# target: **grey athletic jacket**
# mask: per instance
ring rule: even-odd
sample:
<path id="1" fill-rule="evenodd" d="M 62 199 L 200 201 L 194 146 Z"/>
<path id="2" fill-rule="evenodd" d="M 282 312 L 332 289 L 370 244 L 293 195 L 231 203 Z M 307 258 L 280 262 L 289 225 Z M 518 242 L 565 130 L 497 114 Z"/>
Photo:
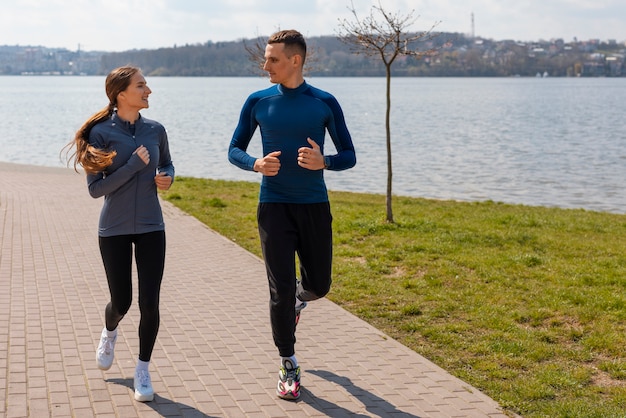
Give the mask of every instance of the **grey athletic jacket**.
<path id="1" fill-rule="evenodd" d="M 91 196 L 97 198 L 104 196 L 104 203 L 100 215 L 98 235 L 102 237 L 145 233 L 164 230 L 164 223 L 154 178 L 157 172 L 164 172 L 173 178 L 175 171 L 171 159 L 166 129 L 159 123 L 140 116 L 133 126 L 120 118 L 114 113 L 110 119 L 94 126 L 89 135 L 89 143 L 98 149 L 113 150 L 117 152 L 112 164 L 103 172 L 87 176 L 88 189 Z M 149 150 L 150 161 L 147 166 L 134 152 L 142 144 Z"/>

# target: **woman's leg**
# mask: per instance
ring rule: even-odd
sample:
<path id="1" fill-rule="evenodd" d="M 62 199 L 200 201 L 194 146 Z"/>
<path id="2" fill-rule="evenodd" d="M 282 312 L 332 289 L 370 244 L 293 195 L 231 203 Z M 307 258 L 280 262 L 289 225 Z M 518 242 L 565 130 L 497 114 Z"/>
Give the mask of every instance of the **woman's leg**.
<path id="1" fill-rule="evenodd" d="M 140 346 L 139 359 L 146 362 L 150 361 L 151 356 L 158 332 L 160 319 L 159 306 L 161 284 L 163 275 L 166 243 L 164 230 L 135 236 L 135 255 L 138 273 L 140 318 L 139 333 Z"/>
<path id="2" fill-rule="evenodd" d="M 110 302 L 106 305 L 105 312 L 105 325 L 108 331 L 112 331 L 116 329 L 120 321 L 128 311 L 132 302 L 132 237 L 124 234 L 123 236 L 101 237 L 99 239 L 100 250 L 104 266 L 110 293 Z"/>

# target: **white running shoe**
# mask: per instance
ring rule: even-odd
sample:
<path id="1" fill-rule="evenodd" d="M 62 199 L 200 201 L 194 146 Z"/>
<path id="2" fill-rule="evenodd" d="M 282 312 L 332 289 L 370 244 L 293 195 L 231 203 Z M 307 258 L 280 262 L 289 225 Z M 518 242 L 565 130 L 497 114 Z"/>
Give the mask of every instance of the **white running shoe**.
<path id="1" fill-rule="evenodd" d="M 154 391 L 151 382 L 150 373 L 146 370 L 135 371 L 134 384 L 134 389 L 135 391 L 134 396 L 136 401 L 143 402 L 148 402 L 153 401 L 154 397 Z"/>
<path id="2" fill-rule="evenodd" d="M 117 332 L 114 337 L 108 337 L 106 326 L 102 331 L 100 340 L 98 348 L 97 347 L 96 357 L 98 368 L 102 370 L 109 370 L 113 362 L 114 356 L 114 350 L 117 337 Z"/>

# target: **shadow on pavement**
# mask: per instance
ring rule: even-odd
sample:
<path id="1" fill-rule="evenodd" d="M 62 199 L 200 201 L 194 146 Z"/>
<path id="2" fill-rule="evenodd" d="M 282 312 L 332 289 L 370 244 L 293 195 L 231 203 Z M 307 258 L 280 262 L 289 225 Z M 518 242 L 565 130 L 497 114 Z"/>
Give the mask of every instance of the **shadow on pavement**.
<path id="1" fill-rule="evenodd" d="M 333 410 L 332 416 L 354 416 L 359 417 L 382 416 L 401 416 L 409 418 L 420 418 L 419 416 L 404 412 L 398 409 L 387 401 L 372 393 L 367 391 L 353 383 L 349 378 L 337 375 L 331 372 L 322 370 L 306 370 L 310 373 L 335 384 L 340 388 L 346 391 L 351 395 L 362 403 L 365 409 L 370 414 L 355 414 L 354 411 L 348 411 L 325 400 L 315 396 L 303 386 L 302 390 L 306 397 L 302 397 L 303 401 L 321 412 L 326 413 Z M 312 402 L 307 402 L 310 398 Z"/>
<path id="2" fill-rule="evenodd" d="M 153 402 L 147 402 L 144 404 L 150 407 L 159 414 L 164 417 L 172 417 L 215 418 L 204 413 L 188 405 L 165 398 L 156 393 Z M 115 378 L 111 379 L 106 379 L 104 382 L 116 384 L 127 387 L 132 391 L 134 390 L 132 378 L 123 379 L 121 378 Z"/>

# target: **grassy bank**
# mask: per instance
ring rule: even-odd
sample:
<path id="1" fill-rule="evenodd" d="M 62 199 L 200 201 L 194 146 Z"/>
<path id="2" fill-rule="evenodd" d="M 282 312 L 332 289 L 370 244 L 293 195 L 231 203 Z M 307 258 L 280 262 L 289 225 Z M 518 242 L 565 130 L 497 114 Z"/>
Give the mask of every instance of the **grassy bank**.
<path id="1" fill-rule="evenodd" d="M 330 196 L 334 218 L 335 248 L 334 283 L 329 298 L 453 374 L 479 388 L 509 410 L 527 417 L 623 417 L 626 410 L 626 361 L 623 354 L 626 343 L 626 215 L 502 204 L 492 202 L 472 203 L 394 197 L 395 224 L 384 223 L 385 197 L 380 195 L 332 192 Z M 260 255 L 256 226 L 257 183 L 179 178 L 164 198 L 253 253 Z"/>

